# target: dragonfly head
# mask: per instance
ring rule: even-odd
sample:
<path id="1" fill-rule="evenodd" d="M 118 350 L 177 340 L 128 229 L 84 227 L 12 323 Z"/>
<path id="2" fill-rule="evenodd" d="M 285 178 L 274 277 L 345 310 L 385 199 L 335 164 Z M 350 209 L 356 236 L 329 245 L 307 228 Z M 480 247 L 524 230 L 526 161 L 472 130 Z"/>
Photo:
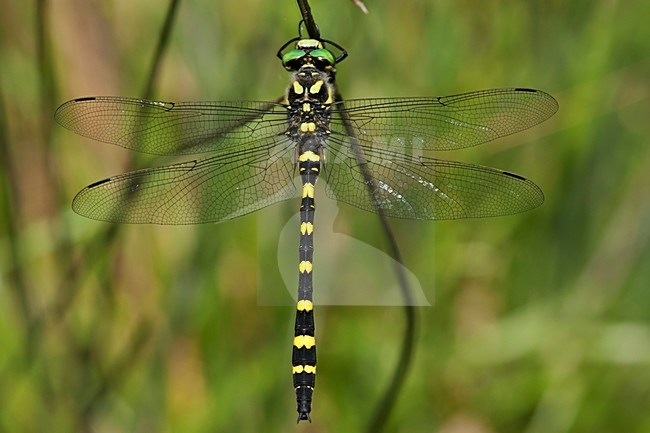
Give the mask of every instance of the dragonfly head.
<path id="1" fill-rule="evenodd" d="M 303 39 L 297 38 L 289 41 L 279 50 L 277 55 L 282 61 L 283 66 L 289 71 L 296 71 L 306 65 L 312 65 L 317 69 L 321 71 L 332 71 L 336 63 L 342 60 L 347 56 L 347 52 L 342 48 L 333 42 L 329 41 L 314 39 Z M 328 42 L 341 50 L 341 53 L 336 57 L 332 51 L 324 47 L 324 42 Z M 282 52 L 287 46 L 296 41 L 294 49 L 284 53 Z"/>

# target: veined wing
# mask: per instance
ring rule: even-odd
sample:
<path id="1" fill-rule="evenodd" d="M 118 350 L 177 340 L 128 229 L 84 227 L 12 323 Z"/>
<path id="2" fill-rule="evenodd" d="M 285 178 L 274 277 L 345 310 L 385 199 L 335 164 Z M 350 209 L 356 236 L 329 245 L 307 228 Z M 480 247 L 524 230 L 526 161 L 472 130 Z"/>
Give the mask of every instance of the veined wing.
<path id="1" fill-rule="evenodd" d="M 67 101 L 55 111 L 55 120 L 66 128 L 80 135 L 140 152 L 161 155 L 182 155 L 224 150 L 255 141 L 281 135 L 286 131 L 287 111 L 285 106 L 272 102 L 250 101 L 200 102 L 167 102 L 118 97 L 89 97 Z"/>
<path id="2" fill-rule="evenodd" d="M 534 183 L 518 175 L 489 167 L 424 157 L 413 157 L 379 148 L 361 147 L 363 164 L 371 180 L 369 185 L 352 148 L 346 143 L 335 143 L 329 150 L 322 176 L 327 184 L 326 193 L 332 198 L 371 212 L 377 212 L 379 208 L 386 216 L 410 219 L 452 219 L 489 217 L 518 213 L 540 206 L 544 199 L 541 189 Z"/>
<path id="3" fill-rule="evenodd" d="M 296 189 L 294 184 L 295 166 L 294 162 L 295 146 L 288 138 L 282 138 L 278 141 L 270 140 L 254 143 L 234 152 L 225 152 L 209 158 L 154 168 L 139 170 L 116 176 L 94 183 L 78 193 L 73 202 L 73 209 L 79 214 L 94 219 L 119 223 L 192 224 L 224 221 L 244 215 L 270 205 L 296 196 Z"/>
<path id="4" fill-rule="evenodd" d="M 356 99 L 343 101 L 332 104 L 331 128 L 334 134 L 347 134 L 344 121 L 346 116 L 359 139 L 370 145 L 398 151 L 407 148 L 415 150 L 450 150 L 470 147 L 524 130 L 540 123 L 552 116 L 558 109 L 557 101 L 547 93 L 538 90 L 518 88 L 484 90 L 450 96 L 427 98 L 420 97 L 406 98 L 372 99 Z"/>

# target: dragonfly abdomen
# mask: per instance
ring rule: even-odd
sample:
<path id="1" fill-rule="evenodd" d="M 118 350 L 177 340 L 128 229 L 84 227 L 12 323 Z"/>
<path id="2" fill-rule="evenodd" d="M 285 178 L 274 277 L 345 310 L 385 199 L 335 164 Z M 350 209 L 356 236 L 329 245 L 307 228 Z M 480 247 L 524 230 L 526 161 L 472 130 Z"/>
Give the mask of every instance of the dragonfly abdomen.
<path id="1" fill-rule="evenodd" d="M 300 209 L 299 281 L 298 288 L 298 295 L 292 363 L 293 381 L 297 399 L 298 420 L 310 420 L 311 402 L 315 382 L 316 364 L 315 330 L 313 310 L 313 240 L 315 204 L 314 200 L 315 186 L 320 170 L 320 156 L 308 149 L 299 155 L 299 168 L 302 184 L 302 197 Z"/>

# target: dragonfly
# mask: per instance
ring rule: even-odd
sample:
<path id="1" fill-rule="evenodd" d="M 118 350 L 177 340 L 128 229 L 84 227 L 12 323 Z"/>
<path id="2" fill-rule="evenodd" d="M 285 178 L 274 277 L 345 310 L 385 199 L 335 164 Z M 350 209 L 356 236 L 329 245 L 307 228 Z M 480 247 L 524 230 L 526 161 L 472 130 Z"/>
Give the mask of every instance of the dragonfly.
<path id="1" fill-rule="evenodd" d="M 82 136 L 143 153 L 158 155 L 187 155 L 211 153 L 202 158 L 115 175 L 91 184 L 78 193 L 71 204 L 75 212 L 88 218 L 115 223 L 182 225 L 225 222 L 282 201 L 300 198 L 298 285 L 292 359 L 293 383 L 297 401 L 298 421 L 310 420 L 316 370 L 316 350 L 313 293 L 313 265 L 315 218 L 315 185 L 319 178 L 325 179 L 327 196 L 349 205 L 388 217 L 418 220 L 442 220 L 499 216 L 527 211 L 541 205 L 545 196 L 536 184 L 520 175 L 494 168 L 431 157 L 430 152 L 468 148 L 519 132 L 545 121 L 558 110 L 558 101 L 543 91 L 526 88 L 491 89 L 438 97 L 375 98 L 338 100 L 335 85 L 336 66 L 348 55 L 346 50 L 331 40 L 298 38 L 287 41 L 276 53 L 290 77 L 283 101 L 172 102 L 105 96 L 84 97 L 65 102 L 56 110 L 55 119 L 62 126 Z"/>

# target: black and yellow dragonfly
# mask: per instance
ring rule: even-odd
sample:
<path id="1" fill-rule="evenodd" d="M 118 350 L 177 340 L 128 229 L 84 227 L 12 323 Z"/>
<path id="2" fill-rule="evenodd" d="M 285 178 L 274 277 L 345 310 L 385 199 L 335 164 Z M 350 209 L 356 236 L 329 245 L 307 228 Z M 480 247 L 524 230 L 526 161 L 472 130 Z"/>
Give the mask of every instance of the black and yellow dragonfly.
<path id="1" fill-rule="evenodd" d="M 168 102 L 116 97 L 87 97 L 68 101 L 58 108 L 54 117 L 63 126 L 83 136 L 144 153 L 162 155 L 214 154 L 206 158 L 116 175 L 87 186 L 73 200 L 73 210 L 89 218 L 118 223 L 182 224 L 219 223 L 301 195 L 300 217 L 299 275 L 293 358 L 293 380 L 297 398 L 298 420 L 310 420 L 311 402 L 315 384 L 316 358 L 312 294 L 314 213 L 314 194 L 317 178 L 325 178 L 327 195 L 345 203 L 390 217 L 428 220 L 485 217 L 512 214 L 535 208 L 543 202 L 543 193 L 537 185 L 521 176 L 495 168 L 432 158 L 426 152 L 467 148 L 527 129 L 551 117 L 559 109 L 555 99 L 542 91 L 524 88 L 493 89 L 441 97 L 425 97 L 337 100 L 334 84 L 335 67 L 348 53 L 332 41 L 295 38 L 277 51 L 284 67 L 292 74 L 283 102 L 234 101 L 214 102 Z"/>

